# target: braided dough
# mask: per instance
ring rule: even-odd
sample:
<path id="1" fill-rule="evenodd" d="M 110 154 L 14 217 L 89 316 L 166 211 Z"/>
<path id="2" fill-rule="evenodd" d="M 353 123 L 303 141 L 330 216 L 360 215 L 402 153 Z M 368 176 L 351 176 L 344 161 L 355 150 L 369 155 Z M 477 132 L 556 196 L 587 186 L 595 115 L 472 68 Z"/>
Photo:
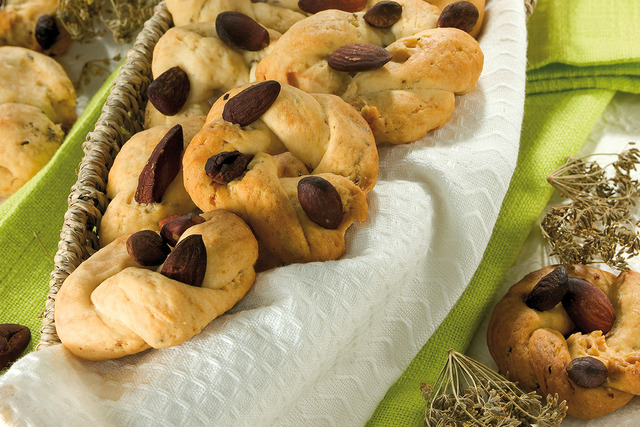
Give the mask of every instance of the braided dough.
<path id="1" fill-rule="evenodd" d="M 193 211 L 197 208 L 187 193 L 183 184 L 183 173 L 179 172 L 167 189 L 159 203 L 142 204 L 137 203 L 134 198 L 138 184 L 138 178 L 155 147 L 171 128 L 171 126 L 158 126 L 135 134 L 124 144 L 109 172 L 106 194 L 110 201 L 102 218 L 99 229 L 99 240 L 101 246 L 106 246 L 120 236 L 130 234 L 145 229 L 159 231 L 158 223 L 161 219 L 175 215 L 182 215 Z M 203 125 L 198 117 L 182 121 L 184 148 Z"/>
<path id="2" fill-rule="evenodd" d="M 440 9 L 421 0 L 402 0 L 403 10 L 401 19 L 388 29 L 380 29 L 370 26 L 363 18 L 364 12 L 350 13 L 334 10 L 320 12 L 295 24 L 279 40 L 256 68 L 256 80 L 276 80 L 290 84 L 311 93 L 331 93 L 339 95 L 358 110 L 371 126 L 377 142 L 387 142 L 395 144 L 407 143 L 423 137 L 429 131 L 443 126 L 449 119 L 454 109 L 455 95 L 465 94 L 473 89 L 481 73 L 484 59 L 482 52 L 476 40 L 466 32 L 453 28 L 435 28 Z M 338 47 L 355 43 L 369 43 L 385 47 L 393 55 L 391 60 L 379 69 L 354 73 L 335 70 L 328 66 L 327 59 Z"/>
<path id="3" fill-rule="evenodd" d="M 206 272 L 202 287 L 194 287 L 169 278 L 152 269 L 137 264 L 129 255 L 126 248 L 127 236 L 123 236 L 97 252 L 84 262 L 67 278 L 57 294 L 55 316 L 57 332 L 64 346 L 77 356 L 91 360 L 104 360 L 133 354 L 149 348 L 165 348 L 182 343 L 198 333 L 215 318 L 227 311 L 248 292 L 255 279 L 254 264 L 257 257 L 257 243 L 250 230 L 242 220 L 231 213 L 219 210 L 201 215 L 208 221 L 189 228 L 180 239 L 196 234 L 202 235 L 207 254 Z"/>
<path id="4" fill-rule="evenodd" d="M 289 263 L 335 259 L 342 255 L 345 249 L 344 232 L 355 221 L 364 221 L 367 213 L 366 194 L 375 185 L 378 169 L 378 158 L 375 142 L 366 123 L 354 109 L 334 95 L 311 95 L 290 86 L 282 85 L 280 93 L 275 102 L 260 119 L 244 127 L 222 120 L 222 112 L 227 101 L 248 86 L 233 89 L 214 104 L 201 131 L 196 135 L 185 153 L 183 160 L 185 187 L 198 207 L 205 211 L 213 209 L 227 209 L 240 215 L 251 225 L 261 245 L 260 269 Z M 342 199 L 344 220 L 337 230 L 326 229 L 310 221 L 298 203 L 296 186 L 301 177 L 310 173 L 322 176 L 335 186 Z M 205 172 L 205 163 L 213 155 L 234 150 L 254 155 L 244 175 L 224 185 L 212 182 Z"/>
<path id="5" fill-rule="evenodd" d="M 490 320 L 487 336 L 488 347 L 500 370 L 509 374 L 510 379 L 516 381 L 525 389 L 538 391 L 544 395 L 558 393 L 561 400 L 566 398 L 569 414 L 581 419 L 592 419 L 614 411 L 625 404 L 640 392 L 640 336 L 638 332 L 640 317 L 637 307 L 640 302 L 640 274 L 630 271 L 626 271 L 617 276 L 602 270 L 585 266 L 572 266 L 567 268 L 569 275 L 587 280 L 605 293 L 609 298 L 615 311 L 616 319 L 611 330 L 605 336 L 599 330 L 588 333 L 574 332 L 575 325 L 561 304 L 547 311 L 538 311 L 528 307 L 525 303 L 526 298 L 540 279 L 556 268 L 551 266 L 531 273 L 515 284 L 496 306 Z M 604 362 L 608 370 L 608 379 L 600 386 L 593 388 L 584 388 L 569 380 L 566 367 L 572 359 L 584 356 L 591 356 Z"/>

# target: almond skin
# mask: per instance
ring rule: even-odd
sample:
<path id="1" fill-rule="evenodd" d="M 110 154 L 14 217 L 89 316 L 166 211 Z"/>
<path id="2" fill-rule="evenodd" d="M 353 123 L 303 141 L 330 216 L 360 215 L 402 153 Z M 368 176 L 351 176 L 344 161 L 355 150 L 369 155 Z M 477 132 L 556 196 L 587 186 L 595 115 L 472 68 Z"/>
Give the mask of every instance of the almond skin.
<path id="1" fill-rule="evenodd" d="M 183 143 L 183 134 L 181 125 L 178 124 L 169 130 L 167 133 L 156 146 L 140 175 L 139 174 L 138 185 L 134 198 L 137 203 L 144 204 L 157 203 L 161 201 L 166 190 L 178 174 L 181 167 Z"/>
<path id="2" fill-rule="evenodd" d="M 357 12 L 365 8 L 366 4 L 366 0 L 299 0 L 298 7 L 305 12 L 314 14 L 321 11 L 331 9 L 336 9 L 348 12 Z"/>
<path id="3" fill-rule="evenodd" d="M 442 11 L 438 19 L 437 24 L 438 27 L 450 27 L 457 28 L 468 33 L 472 31 L 476 24 L 479 18 L 479 12 L 475 5 L 467 1 L 459 1 L 447 5 Z"/>
<path id="4" fill-rule="evenodd" d="M 160 234 L 166 243 L 171 246 L 175 246 L 182 235 L 187 229 L 195 225 L 205 222 L 205 219 L 198 215 L 194 214 L 183 215 L 174 217 L 164 223 L 160 231 Z"/>
<path id="5" fill-rule="evenodd" d="M 391 60 L 392 54 L 385 49 L 377 45 L 366 43 L 357 43 L 343 46 L 337 49 L 329 56 L 327 60 L 330 67 L 337 71 L 354 72 L 373 70 L 381 67 Z"/>
<path id="6" fill-rule="evenodd" d="M 143 230 L 133 234 L 127 239 L 126 246 L 127 251 L 131 258 L 139 264 L 143 266 L 157 266 L 163 263 L 170 252 L 170 248 L 159 234 L 151 230 Z"/>
<path id="7" fill-rule="evenodd" d="M 600 360 L 590 356 L 574 358 L 566 367 L 567 374 L 572 381 L 579 386 L 587 388 L 597 387 L 603 384 L 608 378 L 608 370 L 605 364 Z"/>
<path id="8" fill-rule="evenodd" d="M 388 28 L 395 24 L 401 17 L 403 8 L 400 4 L 394 1 L 382 1 L 377 3 L 369 10 L 364 14 L 363 19 L 370 25 L 377 28 Z"/>
<path id="9" fill-rule="evenodd" d="M 201 235 L 193 234 L 180 241 L 169 255 L 166 260 L 161 269 L 161 274 L 174 280 L 196 287 L 201 287 L 205 276 L 207 261 L 207 255 L 205 246 Z"/>
<path id="10" fill-rule="evenodd" d="M 298 183 L 297 189 L 298 193 L 298 199 L 302 208 L 309 218 L 315 223 L 327 229 L 335 229 L 339 227 L 343 219 L 342 201 L 335 187 L 328 181 L 323 178 L 316 176 L 308 176 L 301 179 Z"/>
<path id="11" fill-rule="evenodd" d="M 38 20 L 36 26 L 34 34 L 36 40 L 41 47 L 45 50 L 50 48 L 56 41 L 59 35 L 59 30 L 54 15 L 42 15 Z"/>
<path id="12" fill-rule="evenodd" d="M 188 75 L 180 67 L 176 66 L 165 71 L 151 82 L 147 90 L 147 96 L 149 100 L 158 111 L 167 116 L 172 116 L 178 113 L 182 109 L 190 91 L 190 83 Z"/>
<path id="13" fill-rule="evenodd" d="M 263 49 L 269 45 L 270 39 L 268 31 L 254 20 L 248 16 L 239 12 L 227 11 L 219 14 L 216 19 L 216 31 L 220 39 L 226 44 L 234 48 L 251 51 L 258 51 Z"/>
<path id="14" fill-rule="evenodd" d="M 210 157 L 205 164 L 205 172 L 215 183 L 223 185 L 227 184 L 244 173 L 249 162 L 253 159 L 253 155 L 243 154 L 236 150 L 237 151 L 222 152 Z"/>
<path id="15" fill-rule="evenodd" d="M 258 120 L 271 106 L 275 101 L 280 93 L 281 87 L 279 82 L 272 80 L 268 80 L 248 87 L 229 99 L 223 108 L 222 118 L 228 122 L 242 126 L 246 126 Z"/>
<path id="16" fill-rule="evenodd" d="M 0 324 L 0 370 L 2 370 L 17 360 L 29 344 L 31 337 L 31 331 L 25 326 L 14 324 Z"/>
<path id="17" fill-rule="evenodd" d="M 604 292 L 589 282 L 579 278 L 569 277 L 568 282 L 568 291 L 562 299 L 562 304 L 569 316 L 580 330 L 584 333 L 589 333 L 596 330 L 600 330 L 604 334 L 609 332 L 615 320 L 615 315 L 613 307 L 609 299 Z"/>
<path id="18" fill-rule="evenodd" d="M 525 302 L 527 306 L 539 311 L 545 311 L 554 307 L 559 304 L 567 291 L 568 287 L 568 274 L 565 267 L 558 267 L 544 277 L 537 283 L 528 296 Z"/>

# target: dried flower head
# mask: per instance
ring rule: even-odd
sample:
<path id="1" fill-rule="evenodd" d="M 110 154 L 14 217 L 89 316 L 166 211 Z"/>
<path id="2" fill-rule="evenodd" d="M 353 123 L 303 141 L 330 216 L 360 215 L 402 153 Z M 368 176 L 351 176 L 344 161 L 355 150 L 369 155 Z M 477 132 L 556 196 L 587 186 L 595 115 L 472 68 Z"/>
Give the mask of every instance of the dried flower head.
<path id="1" fill-rule="evenodd" d="M 548 395 L 544 406 L 540 396 L 534 392 L 526 393 L 516 385 L 480 363 L 450 348 L 447 360 L 434 386 L 423 384 L 421 388 L 426 401 L 425 426 L 518 426 L 534 424 L 551 427 L 560 425 L 566 414 L 566 401 L 558 402 L 558 396 Z"/>
<path id="2" fill-rule="evenodd" d="M 570 199 L 568 203 L 551 208 L 547 213 L 541 224 L 542 233 L 551 248 L 551 255 L 559 258 L 560 262 L 566 265 L 575 264 L 587 264 L 601 262 L 620 270 L 629 269 L 627 259 L 640 254 L 640 235 L 638 231 L 639 220 L 633 208 L 640 193 L 639 181 L 633 176 L 640 161 L 640 151 L 634 147 L 618 154 L 616 160 L 604 166 L 595 161 L 588 161 L 584 158 L 569 158 L 565 165 L 552 173 L 547 179 L 550 184 L 559 191 L 561 196 Z"/>

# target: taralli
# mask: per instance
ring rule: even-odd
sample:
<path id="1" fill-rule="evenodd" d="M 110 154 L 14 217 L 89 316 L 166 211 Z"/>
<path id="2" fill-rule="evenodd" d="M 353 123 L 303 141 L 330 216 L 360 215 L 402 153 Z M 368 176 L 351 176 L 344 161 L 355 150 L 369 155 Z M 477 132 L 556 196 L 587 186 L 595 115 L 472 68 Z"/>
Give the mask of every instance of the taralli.
<path id="1" fill-rule="evenodd" d="M 552 266 L 533 272 L 514 285 L 496 306 L 490 320 L 487 336 L 488 347 L 500 370 L 527 390 L 559 395 L 560 400 L 567 400 L 568 414 L 581 419 L 592 419 L 612 412 L 624 405 L 640 392 L 640 339 L 637 332 L 640 325 L 640 314 L 637 309 L 640 299 L 640 274 L 628 270 L 617 276 L 597 268 L 576 265 L 567 268 Z"/>
<path id="2" fill-rule="evenodd" d="M 179 242 L 160 267 L 149 266 L 145 255 L 156 250 L 156 233 L 150 231 L 121 237 L 97 252 L 84 262 L 67 278 L 57 294 L 55 316 L 57 333 L 65 347 L 81 358 L 92 360 L 112 359 L 136 353 L 149 348 L 165 348 L 182 343 L 197 334 L 214 319 L 228 310 L 248 292 L 255 279 L 254 265 L 258 252 L 257 243 L 250 230 L 242 220 L 231 213 L 219 210 L 201 215 L 207 220 L 184 231 Z M 163 263 L 160 257 L 150 262 Z"/>
<path id="3" fill-rule="evenodd" d="M 370 24 L 365 12 L 351 13 L 335 10 L 320 12 L 295 24 L 282 36 L 256 68 L 256 80 L 276 80 L 290 84 L 311 93 L 331 93 L 339 95 L 358 110 L 371 126 L 377 142 L 399 144 L 414 141 L 426 135 L 428 131 L 443 126 L 453 113 L 456 95 L 465 94 L 474 88 L 482 70 L 484 58 L 477 41 L 466 32 L 457 28 L 436 28 L 440 12 L 438 8 L 421 0 L 404 0 L 399 2 L 403 11 L 393 25 L 381 29 Z"/>
<path id="4" fill-rule="evenodd" d="M 175 27 L 202 22 L 215 22 L 218 15 L 223 12 L 230 11 L 240 12 L 250 17 L 266 27 L 284 33 L 296 22 L 307 16 L 297 6 L 297 0 L 258 1 L 244 0 L 167 0 L 167 7 L 172 15 Z"/>
<path id="5" fill-rule="evenodd" d="M 233 89 L 214 104 L 203 128 L 194 138 L 187 149 L 183 160 L 185 187 L 198 207 L 204 211 L 215 209 L 227 209 L 237 213 L 249 223 L 261 244 L 260 267 L 264 268 L 295 262 L 335 259 L 344 253 L 344 231 L 355 221 L 362 221 L 366 218 L 367 206 L 365 196 L 375 185 L 378 169 L 377 149 L 370 130 L 365 122 L 352 107 L 333 95 L 310 95 L 298 89 L 275 82 L 263 82 Z M 299 203 L 299 181 L 309 174 L 321 176 L 335 187 L 340 197 L 342 221 L 331 230 L 312 222 Z M 318 199 L 317 209 L 330 209 Z"/>
<path id="6" fill-rule="evenodd" d="M 62 143 L 64 137 L 64 133 L 59 125 L 54 124 L 47 116 L 34 106 L 22 104 L 7 103 L 0 105 L 0 134 L 3 138 L 0 142 L 0 197 L 9 197 L 25 184 L 29 180 L 50 160 Z"/>
<path id="7" fill-rule="evenodd" d="M 183 186 L 183 175 L 180 169 L 182 150 L 203 125 L 201 120 L 194 118 L 182 122 L 179 133 L 174 136 L 179 139 L 181 149 L 174 161 L 178 168 L 174 177 L 169 180 L 168 185 L 158 201 L 144 203 L 136 201 L 136 193 L 141 183 L 140 176 L 155 149 L 172 128 L 168 126 L 158 126 L 135 134 L 124 144 L 109 172 L 106 194 L 110 201 L 100 223 L 99 232 L 100 245 L 105 246 L 121 236 L 130 234 L 143 229 L 159 231 L 159 221 L 170 216 L 185 214 L 197 209 Z M 165 175 L 153 177 L 143 177 L 143 185 L 147 184 L 151 185 L 163 179 Z M 168 172 L 159 169 L 160 175 Z"/>
<path id="8" fill-rule="evenodd" d="M 73 85 L 61 65 L 51 58 L 43 54 L 22 47 L 4 46 L 0 48 L 0 104 L 7 103 L 20 103 L 34 106 L 43 111 L 53 123 L 60 124 L 65 131 L 71 127 L 77 118 L 75 110 L 76 94 Z"/>
<path id="9" fill-rule="evenodd" d="M 161 96 L 166 98 L 168 104 L 179 103 L 179 105 L 168 105 L 176 111 L 168 115 L 166 111 L 159 111 L 153 102 L 149 102 L 145 111 L 145 127 L 149 128 L 158 125 L 172 125 L 178 123 L 183 117 L 206 116 L 213 100 L 228 90 L 249 82 L 252 68 L 263 58 L 273 42 L 279 38 L 280 34 L 272 30 L 265 29 L 244 15 L 240 15 L 237 19 L 246 20 L 241 31 L 249 31 L 251 24 L 263 32 L 264 44 L 257 45 L 261 49 L 249 50 L 250 46 L 232 46 L 219 37 L 215 22 L 196 24 L 171 28 L 160 38 L 154 49 L 152 64 L 152 70 L 156 85 L 149 88 L 149 96 L 151 101 L 156 92 L 167 92 Z M 162 74 L 177 66 L 184 73 L 179 79 L 187 79 L 187 97 L 183 99 L 176 93 L 180 85 L 176 83 L 177 77 L 166 83 L 162 83 Z M 219 24 L 225 26 L 231 24 Z"/>
<path id="10" fill-rule="evenodd" d="M 71 42 L 71 38 L 62 25 L 56 20 L 56 11 L 58 0 L 3 0 L 0 4 L 0 46 L 19 46 L 53 56 L 58 56 L 64 53 Z"/>

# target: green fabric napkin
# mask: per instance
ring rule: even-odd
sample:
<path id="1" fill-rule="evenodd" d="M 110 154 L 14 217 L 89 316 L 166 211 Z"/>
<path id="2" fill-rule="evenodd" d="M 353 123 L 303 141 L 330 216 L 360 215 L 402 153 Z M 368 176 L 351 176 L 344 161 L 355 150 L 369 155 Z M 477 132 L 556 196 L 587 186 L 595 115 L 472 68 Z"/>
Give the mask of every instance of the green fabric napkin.
<path id="1" fill-rule="evenodd" d="M 640 3 L 636 0 L 619 0 L 607 2 L 596 0 L 540 0 L 528 24 L 528 68 L 524 118 L 517 166 L 482 261 L 464 293 L 445 320 L 417 355 L 403 374 L 391 388 L 372 416 L 369 425 L 420 425 L 424 419 L 425 403 L 419 388 L 421 382 L 434 383 L 444 363 L 449 347 L 465 352 L 484 317 L 490 313 L 494 297 L 535 222 L 548 202 L 553 190 L 546 182 L 546 176 L 579 150 L 616 91 L 640 92 L 640 32 L 636 28 L 640 13 Z"/>
<path id="2" fill-rule="evenodd" d="M 88 132 L 93 130 L 114 79 L 118 75 L 116 70 L 92 99 L 67 136 L 52 160 L 30 181 L 0 206 L 0 323 L 17 323 L 30 327 L 32 338 L 27 351 L 33 350 L 40 340 L 41 314 L 44 310 L 53 264 L 64 216 L 67 209 L 67 199 L 70 189 L 77 179 L 77 167 L 83 155 L 82 146 Z"/>

